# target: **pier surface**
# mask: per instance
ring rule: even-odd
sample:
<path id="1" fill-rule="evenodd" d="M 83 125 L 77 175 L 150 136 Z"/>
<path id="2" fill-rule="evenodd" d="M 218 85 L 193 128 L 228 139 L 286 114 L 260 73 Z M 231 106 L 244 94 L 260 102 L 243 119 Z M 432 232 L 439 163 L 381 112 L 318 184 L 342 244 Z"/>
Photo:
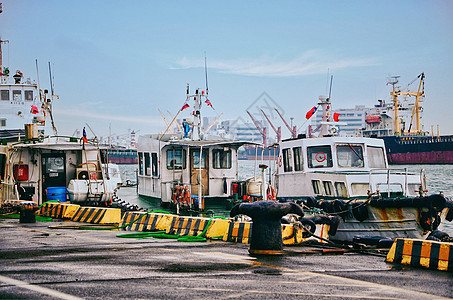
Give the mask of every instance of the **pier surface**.
<path id="1" fill-rule="evenodd" d="M 0 220 L 0 299 L 204 299 L 208 298 L 221 299 L 301 299 L 440 299 L 453 297 L 453 273 L 398 266 L 387 264 L 384 257 L 349 253 L 341 255 L 294 255 L 253 257 L 248 254 L 248 245 L 221 242 L 191 243 L 165 239 L 126 239 L 115 236 L 126 232 L 60 229 L 52 229 L 48 226 L 74 224 L 65 222 L 22 224 L 17 220 Z M 291 251 L 303 251 L 303 247 L 285 247 Z"/>

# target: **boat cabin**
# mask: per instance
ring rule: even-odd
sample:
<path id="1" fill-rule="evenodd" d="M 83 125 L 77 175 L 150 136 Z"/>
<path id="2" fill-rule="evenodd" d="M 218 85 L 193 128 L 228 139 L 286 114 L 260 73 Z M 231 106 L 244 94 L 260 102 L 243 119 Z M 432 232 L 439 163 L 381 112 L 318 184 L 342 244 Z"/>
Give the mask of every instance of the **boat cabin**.
<path id="1" fill-rule="evenodd" d="M 284 198 L 302 196 L 311 196 L 327 198 L 338 198 L 367 197 L 368 193 L 375 193 L 379 191 L 383 197 L 414 196 L 418 195 L 422 182 L 421 175 L 408 173 L 406 169 L 389 169 L 383 140 L 378 139 L 355 137 L 349 137 L 329 136 L 331 137 L 302 138 L 283 140 L 280 144 L 280 152 L 278 160 L 278 169 L 275 178 L 275 184 L 278 188 L 278 198 Z"/>
<path id="2" fill-rule="evenodd" d="M 139 160 L 138 177 L 138 195 L 159 199 L 163 202 L 171 202 L 175 185 L 190 187 L 191 198 L 211 199 L 218 198 L 229 198 L 231 182 L 238 180 L 238 148 L 245 143 L 218 139 L 200 140 L 179 139 L 177 134 L 153 134 L 139 137 L 137 148 Z"/>
<path id="3" fill-rule="evenodd" d="M 2 199 L 7 200 L 31 200 L 40 205 L 48 200 L 57 200 L 63 202 L 69 199 L 72 202 L 86 202 L 89 193 L 99 195 L 98 201 L 110 200 L 115 187 L 111 186 L 111 181 L 106 179 L 99 148 L 91 144 L 81 145 L 79 141 L 63 141 L 61 137 L 59 142 L 49 138 L 49 141 L 30 143 L 18 143 L 6 146 L 0 146 L 1 189 Z M 58 190 L 63 191 L 55 198 L 50 195 L 49 190 Z"/>

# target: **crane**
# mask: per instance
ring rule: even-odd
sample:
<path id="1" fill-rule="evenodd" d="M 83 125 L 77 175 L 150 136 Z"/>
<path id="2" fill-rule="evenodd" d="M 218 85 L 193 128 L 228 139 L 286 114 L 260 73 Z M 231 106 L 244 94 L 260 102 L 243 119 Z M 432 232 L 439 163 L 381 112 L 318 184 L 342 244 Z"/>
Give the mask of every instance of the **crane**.
<path id="1" fill-rule="evenodd" d="M 420 104 L 420 98 L 425 96 L 424 91 L 424 80 L 425 76 L 423 72 L 417 76 L 417 78 L 411 81 L 408 85 L 409 86 L 418 79 L 420 79 L 419 87 L 417 92 L 411 92 L 409 91 L 403 92 L 400 90 L 395 88 L 396 83 L 398 83 L 398 77 L 393 77 L 396 79 L 389 82 L 393 87 L 391 94 L 393 98 L 394 108 L 395 134 L 400 135 L 401 133 L 399 115 L 399 103 L 398 98 L 400 95 L 415 96 L 416 98 L 411 118 L 411 123 L 408 131 L 414 133 L 421 133 L 420 118 L 420 112 L 421 108 L 419 102 Z M 416 129 L 412 131 L 411 129 L 413 120 L 415 115 L 416 122 Z"/>
<path id="2" fill-rule="evenodd" d="M 278 108 L 274 108 L 275 110 L 278 114 L 288 129 L 290 131 L 291 135 L 292 138 L 296 138 L 297 136 L 297 127 L 295 126 L 292 128 L 291 128 L 280 113 L 277 109 Z"/>
<path id="3" fill-rule="evenodd" d="M 261 128 L 258 123 L 253 117 L 250 113 L 249 111 L 246 111 L 252 120 L 254 124 L 261 134 L 263 138 L 263 143 L 264 147 L 267 147 L 267 136 L 266 127 Z"/>
<path id="4" fill-rule="evenodd" d="M 268 117 L 261 108 L 260 110 L 265 117 L 276 134 L 277 143 L 278 142 L 282 141 L 281 140 L 281 127 L 279 127 L 276 129 Z"/>

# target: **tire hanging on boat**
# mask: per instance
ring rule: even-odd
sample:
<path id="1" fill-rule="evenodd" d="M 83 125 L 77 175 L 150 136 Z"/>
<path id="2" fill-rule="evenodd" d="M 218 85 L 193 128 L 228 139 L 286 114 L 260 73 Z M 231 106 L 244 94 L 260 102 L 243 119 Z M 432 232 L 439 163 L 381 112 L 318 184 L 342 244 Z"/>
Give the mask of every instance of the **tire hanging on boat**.
<path id="1" fill-rule="evenodd" d="M 368 209 L 367 204 L 366 202 L 357 202 L 352 204 L 352 213 L 355 219 L 356 219 L 361 222 L 364 221 L 369 218 L 369 213 Z"/>

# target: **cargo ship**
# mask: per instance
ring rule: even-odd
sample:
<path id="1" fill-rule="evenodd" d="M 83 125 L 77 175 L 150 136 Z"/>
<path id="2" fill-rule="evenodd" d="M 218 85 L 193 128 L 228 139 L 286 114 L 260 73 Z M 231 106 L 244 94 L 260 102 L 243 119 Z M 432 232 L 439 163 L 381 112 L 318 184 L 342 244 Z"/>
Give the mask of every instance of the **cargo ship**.
<path id="1" fill-rule="evenodd" d="M 110 148 L 108 151 L 108 158 L 109 162 L 117 164 L 137 164 L 138 162 L 137 150 L 136 149 L 116 148 Z"/>
<path id="2" fill-rule="evenodd" d="M 420 115 L 423 109 L 419 102 L 425 97 L 424 88 L 424 82 L 425 76 L 422 72 L 417 78 L 407 85 L 412 84 L 415 80 L 419 79 L 418 92 L 405 91 L 396 86 L 399 77 L 394 75 L 388 83 L 393 87 L 390 93 L 392 97 L 392 105 L 387 105 L 382 100 L 376 107 L 378 113 L 375 115 L 368 114 L 365 121 L 366 127 L 362 134 L 366 137 L 376 137 L 384 140 L 386 149 L 388 162 L 391 164 L 453 164 L 453 135 L 440 136 L 438 128 L 436 136 L 431 129 L 431 134 L 422 130 L 420 119 Z M 400 112 L 401 104 L 399 100 L 399 96 L 412 96 L 416 98 L 412 110 L 409 127 L 406 130 L 406 123 L 401 121 Z M 415 120 L 414 129 L 412 127 L 412 120 Z"/>

